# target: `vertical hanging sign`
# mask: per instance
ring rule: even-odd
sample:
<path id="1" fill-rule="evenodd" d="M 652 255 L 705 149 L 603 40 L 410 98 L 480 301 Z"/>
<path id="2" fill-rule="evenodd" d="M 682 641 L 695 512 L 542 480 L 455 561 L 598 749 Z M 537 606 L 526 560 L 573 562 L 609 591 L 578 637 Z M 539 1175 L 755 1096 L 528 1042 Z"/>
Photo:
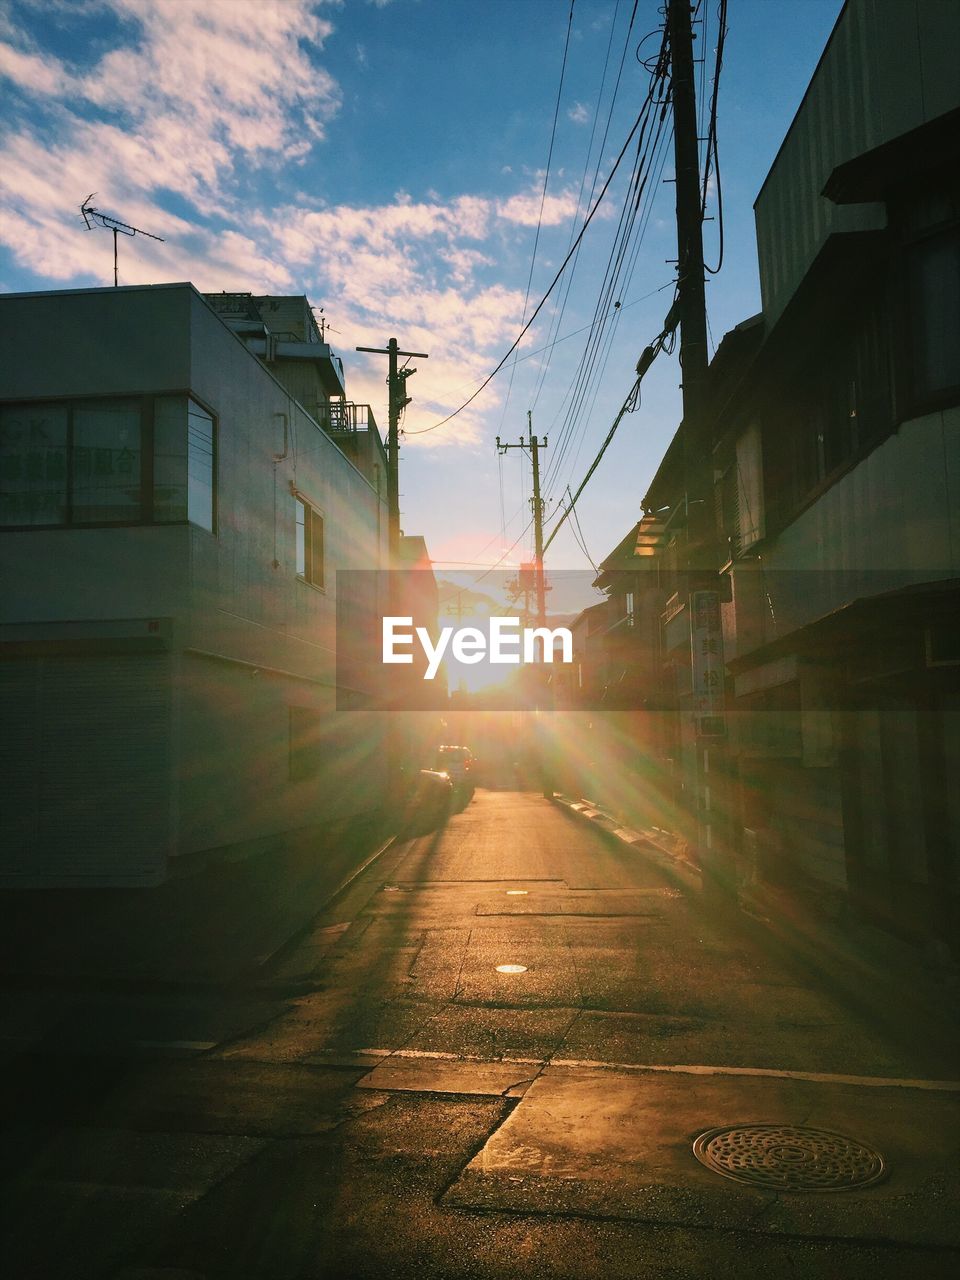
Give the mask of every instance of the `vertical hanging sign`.
<path id="1" fill-rule="evenodd" d="M 691 592 L 691 665 L 694 720 L 698 737 L 719 737 L 725 734 L 724 703 L 724 674 L 723 641 L 720 608 L 720 597 L 718 591 L 703 590 Z"/>

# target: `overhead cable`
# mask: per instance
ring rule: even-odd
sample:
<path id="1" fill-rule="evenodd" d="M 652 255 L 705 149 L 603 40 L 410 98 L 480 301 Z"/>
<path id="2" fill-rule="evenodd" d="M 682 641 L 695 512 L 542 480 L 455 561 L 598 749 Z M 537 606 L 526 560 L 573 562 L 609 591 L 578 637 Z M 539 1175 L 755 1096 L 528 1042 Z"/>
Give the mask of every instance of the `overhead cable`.
<path id="1" fill-rule="evenodd" d="M 570 502 L 563 510 L 562 514 L 543 546 L 544 555 L 569 516 L 573 513 L 575 506 L 587 484 L 598 467 L 624 416 L 639 408 L 641 383 L 648 369 L 661 350 L 670 350 L 670 341 L 676 327 L 678 316 L 676 304 L 671 309 L 661 333 L 643 352 L 637 364 L 635 382 L 615 418 L 600 449 Z"/>
<path id="2" fill-rule="evenodd" d="M 719 243 L 717 264 L 712 267 L 705 263 L 705 270 L 711 274 L 717 274 L 722 266 L 724 254 L 724 237 L 723 206 L 717 135 L 717 104 L 725 41 L 727 33 L 727 0 L 718 0 L 718 29 L 709 123 L 707 131 L 701 204 L 703 215 L 706 210 L 707 193 L 711 167 L 711 160 L 716 183 L 717 199 L 717 218 Z"/>
<path id="3" fill-rule="evenodd" d="M 521 318 L 525 321 L 538 249 L 545 203 L 556 136 L 564 80 L 568 56 L 575 0 L 571 0 L 560 74 L 545 171 L 533 248 L 528 275 Z M 515 361 L 511 371 L 501 419 L 501 430 L 504 423 L 514 380 Z"/>
<path id="4" fill-rule="evenodd" d="M 471 395 L 458 408 L 441 420 L 429 427 L 405 431 L 406 436 L 423 434 L 437 429 L 451 420 L 476 399 L 506 363 L 534 322 L 559 281 L 566 267 L 575 253 L 604 198 L 641 124 L 646 103 L 630 131 L 602 187 L 579 232 L 547 290 L 507 351 L 496 366 Z"/>

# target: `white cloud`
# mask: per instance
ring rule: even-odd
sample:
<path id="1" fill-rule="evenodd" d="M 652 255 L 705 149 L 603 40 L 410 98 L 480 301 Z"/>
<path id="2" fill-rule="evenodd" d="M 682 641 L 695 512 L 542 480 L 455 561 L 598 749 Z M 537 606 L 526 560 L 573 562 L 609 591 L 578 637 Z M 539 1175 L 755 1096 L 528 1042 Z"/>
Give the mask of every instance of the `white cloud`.
<path id="1" fill-rule="evenodd" d="M 515 338 L 521 323 L 523 293 L 496 280 L 505 252 L 529 243 L 532 227 L 565 225 L 577 212 L 572 190 L 541 197 L 542 175 L 532 175 L 529 187 L 503 198 L 471 193 L 448 199 L 399 193 L 382 205 L 318 205 L 317 195 L 299 194 L 276 208 L 259 207 L 241 185 L 251 169 L 286 170 L 305 159 L 338 109 L 340 89 L 316 58 L 332 28 L 311 0 L 98 0 L 122 19 L 125 41 L 81 69 L 13 37 L 0 44 L 0 76 L 15 85 L 31 107 L 0 141 L 0 238 L 19 264 L 50 283 L 113 279 L 110 235 L 84 229 L 78 203 L 92 190 L 102 209 L 164 238 L 125 240 L 120 247 L 120 283 L 191 280 L 204 291 L 305 292 L 326 310 L 347 363 L 351 398 L 370 402 L 385 423 L 383 367 L 353 353 L 355 345 L 379 345 L 395 332 L 409 347 L 431 353 L 418 372 L 408 424 L 414 429 L 445 417 L 484 379 Z M 456 429 L 410 438 L 425 447 L 471 444 L 479 439 L 483 417 L 500 394 L 496 385 L 458 417 Z M 178 198 L 178 213 L 170 212 L 170 192 Z"/>
<path id="2" fill-rule="evenodd" d="M 21 88 L 40 95 L 62 95 L 69 91 L 71 78 L 62 65 L 57 59 L 40 55 L 17 48 L 7 42 L 0 42 L 0 77 L 4 78 Z"/>
<path id="3" fill-rule="evenodd" d="M 498 204 L 497 214 L 506 221 L 525 226 L 535 227 L 539 223 L 543 226 L 555 226 L 567 222 L 576 213 L 577 205 L 576 196 L 572 190 L 559 195 L 548 195 L 541 201 L 541 194 L 537 191 L 517 194 Z"/>
<path id="4" fill-rule="evenodd" d="M 586 105 L 577 101 L 567 112 L 567 117 L 573 122 L 579 124 L 584 124 L 590 121 L 591 115 L 590 111 Z"/>
<path id="5" fill-rule="evenodd" d="M 54 145 L 44 144 L 40 128 L 32 130 L 38 162 L 59 164 L 66 155 L 80 155 L 94 187 L 115 191 L 174 189 L 203 212 L 211 212 L 225 204 L 224 191 L 240 161 L 267 164 L 303 155 L 304 146 L 322 138 L 325 123 L 339 106 L 339 91 L 333 79 L 309 58 L 306 45 L 320 46 L 332 28 L 315 14 L 309 0 L 250 5 L 223 0 L 103 0 L 136 31 L 133 42 L 106 52 L 92 68 L 80 75 L 61 60 L 7 43 L 0 45 L 0 75 L 36 97 L 61 100 Z M 108 118 L 91 119 L 74 105 L 101 108 Z"/>

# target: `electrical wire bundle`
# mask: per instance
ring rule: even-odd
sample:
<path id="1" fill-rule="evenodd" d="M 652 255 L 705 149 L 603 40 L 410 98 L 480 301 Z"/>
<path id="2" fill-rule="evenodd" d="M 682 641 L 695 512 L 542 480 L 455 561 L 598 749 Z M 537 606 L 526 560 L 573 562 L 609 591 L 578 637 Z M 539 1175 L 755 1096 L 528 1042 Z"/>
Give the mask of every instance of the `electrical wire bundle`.
<path id="1" fill-rule="evenodd" d="M 522 329 L 500 362 L 465 402 L 440 422 L 407 434 L 421 434 L 444 425 L 470 404 L 505 366 L 563 278 L 563 292 L 555 308 L 544 350 L 549 354 L 540 371 L 533 402 L 539 400 L 553 347 L 564 340 L 557 337 L 584 237 L 624 158 L 636 139 L 631 174 L 582 351 L 549 432 L 560 423 L 543 484 L 545 505 L 552 501 L 551 494 L 565 491 L 569 501 L 558 506 L 544 552 L 571 515 L 581 550 L 593 565 L 575 511 L 576 503 L 599 464 L 624 416 L 639 408 L 641 380 L 660 351 L 673 352 L 677 324 L 674 304 L 660 334 L 644 351 L 637 366 L 637 378 L 615 418 L 595 458 L 575 493 L 571 493 L 569 475 L 577 461 L 603 378 L 627 292 L 633 276 L 672 139 L 669 36 L 664 23 L 659 48 L 654 56 L 641 57 L 644 45 L 658 34 L 650 31 L 636 47 L 636 57 L 650 77 L 644 102 L 627 139 L 597 196 L 593 198 L 599 176 L 599 163 L 586 202 L 593 201 L 577 235 L 572 234 L 566 255 L 548 289 L 527 319 L 526 311 L 540 231 L 540 219 L 527 286 Z M 702 164 L 701 213 L 705 219 L 711 171 L 715 178 L 719 240 L 717 264 L 705 269 L 716 274 L 722 265 L 724 246 L 723 218 L 717 135 L 717 105 L 727 25 L 727 0 L 718 0 L 715 63 Z M 542 219 L 574 9 L 572 2 L 540 210 Z M 624 64 L 622 55 L 599 153 L 606 142 Z M 596 127 L 596 113 L 575 215 L 579 218 Z M 513 544 L 487 572 L 497 568 L 533 526 L 531 520 Z M 602 100 L 616 21 L 614 17 L 598 102 Z M 628 48 L 638 4 L 635 0 L 623 50 Z M 704 56 L 700 100 L 706 103 L 706 60 Z M 504 522 L 501 472 L 501 536 L 516 517 Z M 706 37 L 707 12 L 702 19 Z M 519 356 L 512 361 L 511 377 Z"/>

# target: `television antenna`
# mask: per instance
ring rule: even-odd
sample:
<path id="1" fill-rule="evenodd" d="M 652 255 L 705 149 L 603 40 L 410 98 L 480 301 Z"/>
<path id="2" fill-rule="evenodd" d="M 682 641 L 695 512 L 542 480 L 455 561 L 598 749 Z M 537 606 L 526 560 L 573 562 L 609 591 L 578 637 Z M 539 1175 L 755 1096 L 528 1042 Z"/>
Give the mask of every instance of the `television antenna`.
<path id="1" fill-rule="evenodd" d="M 139 234 L 163 243 L 163 238 L 131 225 L 122 222 L 93 207 L 90 202 L 97 193 L 89 194 L 80 207 L 87 230 L 93 230 L 97 225 L 113 232 L 114 250 L 114 286 L 118 288 L 118 235 L 133 237 Z"/>

